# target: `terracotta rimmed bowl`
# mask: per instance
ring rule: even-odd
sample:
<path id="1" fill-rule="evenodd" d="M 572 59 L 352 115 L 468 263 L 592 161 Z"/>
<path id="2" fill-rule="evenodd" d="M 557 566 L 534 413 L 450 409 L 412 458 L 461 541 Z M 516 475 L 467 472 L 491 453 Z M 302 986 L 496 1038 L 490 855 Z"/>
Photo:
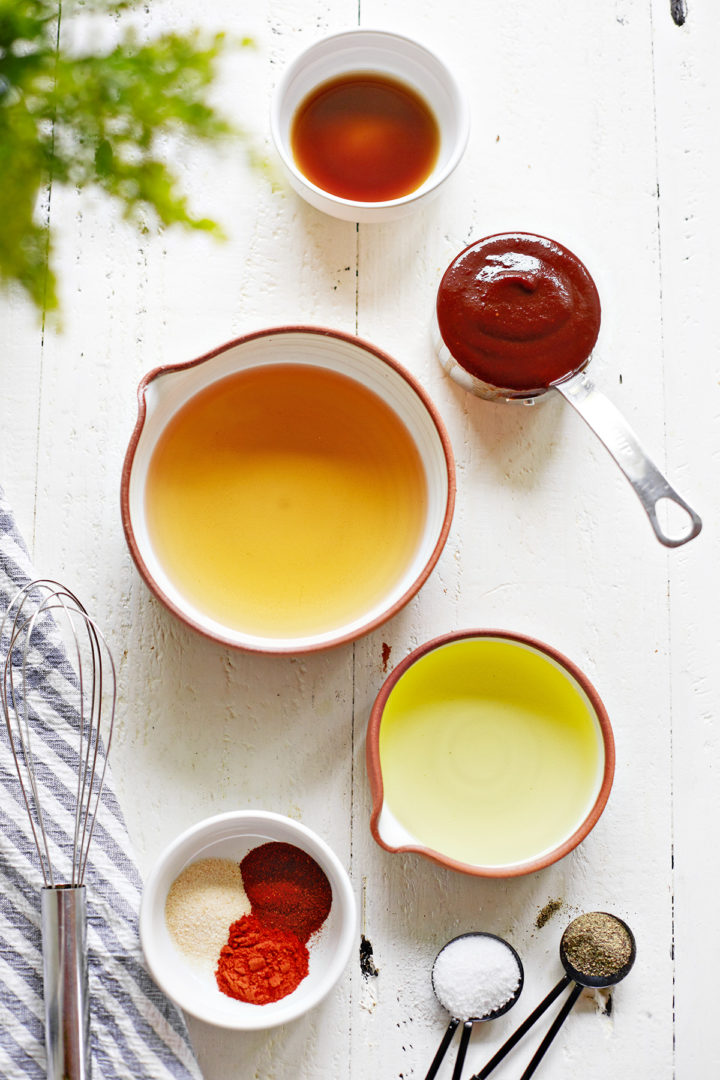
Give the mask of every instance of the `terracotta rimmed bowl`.
<path id="1" fill-rule="evenodd" d="M 138 389 L 139 415 L 124 462 L 121 490 L 122 519 L 129 549 L 140 573 L 153 594 L 186 625 L 225 645 L 257 651 L 292 654 L 322 649 L 359 638 L 398 612 L 420 589 L 439 558 L 449 531 L 455 500 L 455 470 L 449 438 L 433 403 L 415 378 L 390 356 L 357 337 L 324 328 L 305 326 L 287 326 L 256 332 L 228 343 L 188 363 L 157 368 L 144 377 Z M 178 414 L 192 400 L 237 373 L 263 369 L 282 379 L 289 365 L 303 365 L 344 376 L 361 396 L 369 390 L 400 420 L 410 439 L 425 493 L 420 500 L 423 508 L 410 546 L 372 599 L 366 599 L 345 618 L 325 618 L 322 583 L 317 586 L 321 624 L 306 628 L 257 629 L 203 608 L 201 588 L 191 597 L 176 574 L 169 570 L 152 530 L 149 510 L 148 477 L 155 449 Z M 378 531 L 377 543 L 364 553 L 368 564 L 386 557 L 384 537 L 396 526 L 394 502 L 388 500 L 387 532 Z M 319 552 L 316 573 L 324 573 L 323 554 Z"/>
<path id="2" fill-rule="evenodd" d="M 267 1029 L 294 1020 L 316 1006 L 331 991 L 343 974 L 358 939 L 357 906 L 348 874 L 337 856 L 322 838 L 303 824 L 271 811 L 242 810 L 224 813 L 201 821 L 178 836 L 160 855 L 144 887 L 140 915 L 140 938 L 147 965 L 156 983 L 187 1013 L 209 1024 L 238 1031 Z M 231 998 L 219 990 L 210 971 L 198 968 L 178 950 L 169 933 L 165 917 L 165 907 L 169 890 L 176 878 L 191 863 L 208 858 L 230 859 L 240 862 L 251 849 L 269 842 L 289 843 L 308 853 L 326 874 L 332 890 L 332 905 L 326 921 L 309 942 L 309 972 L 293 993 L 275 1002 L 257 1006 Z"/>
<path id="3" fill-rule="evenodd" d="M 383 685 L 371 711 L 366 744 L 367 766 L 373 801 L 371 831 L 378 844 L 390 852 L 416 852 L 454 870 L 478 876 L 504 878 L 536 872 L 564 857 L 588 835 L 604 810 L 612 785 L 615 757 L 612 728 L 599 695 L 583 672 L 559 651 L 528 636 L 499 630 L 468 630 L 441 636 L 419 647 L 399 664 Z"/>

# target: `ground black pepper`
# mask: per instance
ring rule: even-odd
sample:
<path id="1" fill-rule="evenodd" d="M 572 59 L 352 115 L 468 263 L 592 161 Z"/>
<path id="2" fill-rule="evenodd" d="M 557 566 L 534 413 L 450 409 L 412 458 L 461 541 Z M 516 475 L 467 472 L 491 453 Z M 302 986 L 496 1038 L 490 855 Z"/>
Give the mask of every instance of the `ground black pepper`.
<path id="1" fill-rule="evenodd" d="M 611 980 L 619 975 L 632 959 L 633 951 L 632 939 L 623 923 L 612 915 L 601 912 L 591 912 L 578 917 L 566 928 L 561 941 L 561 951 L 568 962 L 581 976 Z"/>
<path id="2" fill-rule="evenodd" d="M 535 925 L 539 929 L 543 928 L 546 924 L 563 906 L 563 901 L 558 898 L 549 900 L 539 912 L 537 916 Z"/>

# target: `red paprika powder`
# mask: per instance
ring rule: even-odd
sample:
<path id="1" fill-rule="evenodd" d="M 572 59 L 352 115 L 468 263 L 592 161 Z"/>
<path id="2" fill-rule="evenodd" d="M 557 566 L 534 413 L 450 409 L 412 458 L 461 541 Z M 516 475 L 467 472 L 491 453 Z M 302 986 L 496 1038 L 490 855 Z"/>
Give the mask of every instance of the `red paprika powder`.
<path id="1" fill-rule="evenodd" d="M 280 999 L 291 993 L 308 973 L 309 954 L 307 948 L 296 935 L 277 928 L 270 928 L 254 914 L 244 916 L 230 926 L 228 944 L 222 948 L 216 974 L 218 988 L 229 996 L 254 1004 L 263 1005 Z"/>
<path id="2" fill-rule="evenodd" d="M 331 908 L 332 890 L 326 875 L 310 855 L 289 843 L 269 842 L 250 851 L 240 863 L 244 889 L 251 904 L 251 914 L 244 916 L 230 926 L 228 943 L 222 948 L 216 972 L 218 988 L 228 995 L 253 1004 L 264 1004 L 281 999 L 291 993 L 309 972 L 309 957 L 306 942 L 320 928 Z"/>

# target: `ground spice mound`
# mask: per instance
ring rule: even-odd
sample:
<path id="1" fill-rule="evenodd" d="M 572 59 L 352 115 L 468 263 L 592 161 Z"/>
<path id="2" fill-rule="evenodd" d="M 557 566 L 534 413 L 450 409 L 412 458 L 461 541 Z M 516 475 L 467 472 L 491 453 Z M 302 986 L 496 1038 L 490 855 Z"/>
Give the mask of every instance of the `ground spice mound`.
<path id="1" fill-rule="evenodd" d="M 165 906 L 165 917 L 169 933 L 177 948 L 192 961 L 213 973 L 220 950 L 227 941 L 227 927 L 250 912 L 250 904 L 243 885 L 240 867 L 236 861 L 222 858 L 205 858 L 193 862 L 183 870 L 170 887 Z"/>
<path id="2" fill-rule="evenodd" d="M 295 934 L 276 927 L 272 928 L 255 915 L 244 916 L 230 927 L 228 942 L 221 950 L 216 975 L 218 987 L 226 995 L 253 1004 L 262 1005 L 279 1000 L 291 993 L 309 972 L 309 955 L 306 946 Z"/>
<path id="3" fill-rule="evenodd" d="M 252 913 L 268 926 L 288 931 L 304 942 L 321 927 L 331 909 L 332 891 L 326 875 L 310 855 L 290 843 L 270 842 L 252 849 L 241 862 L 242 877 L 246 893 L 252 906 Z"/>
<path id="4" fill-rule="evenodd" d="M 615 978 L 632 959 L 633 947 L 632 939 L 622 922 L 610 914 L 599 912 L 591 912 L 578 917 L 566 928 L 561 941 L 561 948 L 569 963 L 581 974 L 589 977 L 608 979 Z"/>

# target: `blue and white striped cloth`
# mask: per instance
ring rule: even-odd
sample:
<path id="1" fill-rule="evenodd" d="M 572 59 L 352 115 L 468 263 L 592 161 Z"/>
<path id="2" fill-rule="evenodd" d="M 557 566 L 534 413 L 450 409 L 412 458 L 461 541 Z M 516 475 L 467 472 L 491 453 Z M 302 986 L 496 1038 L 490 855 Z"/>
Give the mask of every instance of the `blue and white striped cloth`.
<path id="1" fill-rule="evenodd" d="M 131 855 L 127 831 L 108 770 L 88 865 L 88 936 L 93 1080 L 156 1080 L 201 1078 L 182 1015 L 154 985 L 143 965 L 138 936 L 138 916 L 141 882 Z M 0 718 L 0 1075 L 6 1080 L 33 1080 L 46 1077 L 40 926 L 41 871 L 4 724 Z M 32 651 L 29 678 L 43 687 L 43 716 L 33 715 L 33 744 L 41 796 L 52 821 L 52 845 L 59 852 L 67 849 L 73 833 L 74 779 L 77 767 L 76 745 L 62 734 L 72 722 L 67 703 L 74 700 L 70 689 L 73 676 L 60 641 L 51 628 Z M 29 556 L 0 488 L 0 622 L 16 592 L 33 579 Z M 0 664 L 4 664 L 7 642 L 0 640 Z"/>

